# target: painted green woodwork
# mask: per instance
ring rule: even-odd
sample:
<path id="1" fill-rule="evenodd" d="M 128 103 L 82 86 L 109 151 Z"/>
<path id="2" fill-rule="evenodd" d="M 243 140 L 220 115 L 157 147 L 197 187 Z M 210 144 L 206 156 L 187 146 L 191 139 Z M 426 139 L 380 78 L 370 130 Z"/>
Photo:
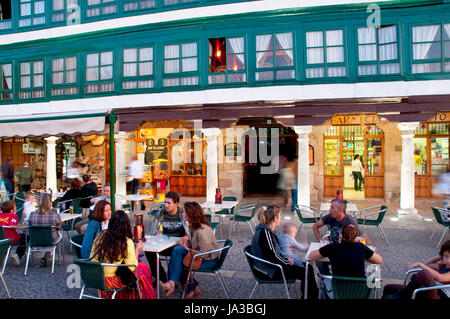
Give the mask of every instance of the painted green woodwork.
<path id="1" fill-rule="evenodd" d="M 219 88 L 258 87 L 277 85 L 298 85 L 332 83 L 344 83 L 449 79 L 450 72 L 419 74 L 412 74 L 413 53 L 412 32 L 413 27 L 418 26 L 439 24 L 441 28 L 441 37 L 442 51 L 448 43 L 448 39 L 443 38 L 444 24 L 450 23 L 450 4 L 443 4 L 427 5 L 432 3 L 441 3 L 441 1 L 427 1 L 426 5 L 419 1 L 401 1 L 382 6 L 381 25 L 395 25 L 397 33 L 398 59 L 394 61 L 400 63 L 400 74 L 358 76 L 358 65 L 375 63 L 379 69 L 380 61 L 359 63 L 358 58 L 358 28 L 365 27 L 369 14 L 364 6 L 357 5 L 333 6 L 334 12 L 327 6 L 319 13 L 318 8 L 294 9 L 216 17 L 202 18 L 100 31 L 51 39 L 44 39 L 0 46 L 0 64 L 13 63 L 14 75 L 13 79 L 14 99 L 0 102 L 4 104 L 44 101 L 63 99 L 75 99 L 88 97 L 146 93 L 200 90 Z M 343 46 L 346 60 L 338 65 L 346 67 L 346 76 L 330 78 L 326 77 L 310 79 L 306 77 L 307 59 L 306 32 L 320 31 L 325 32 L 329 30 L 343 30 Z M 295 69 L 295 79 L 282 80 L 256 81 L 254 73 L 262 69 L 257 69 L 256 50 L 256 36 L 269 34 L 273 35 L 290 32 L 293 36 L 293 48 L 294 66 L 287 69 Z M 208 84 L 209 66 L 209 38 L 239 38 L 244 37 L 245 71 L 247 82 L 240 83 Z M 198 85 L 188 86 L 164 87 L 163 80 L 171 76 L 164 73 L 164 46 L 197 42 L 197 72 L 186 72 L 186 76 L 199 76 Z M 152 58 L 153 66 L 152 74 L 147 76 L 153 81 L 152 87 L 124 89 L 123 82 L 129 81 L 128 77 L 123 77 L 124 64 L 132 62 L 124 62 L 124 49 L 153 47 Z M 86 81 L 86 55 L 94 53 L 108 52 L 113 51 L 113 78 L 114 92 L 85 93 Z M 44 59 L 45 93 L 44 98 L 29 100 L 18 100 L 18 90 L 20 86 L 20 63 Z M 51 91 L 56 86 L 52 84 L 52 59 L 75 57 L 77 57 L 77 94 L 52 96 Z M 439 62 L 443 65 L 448 61 L 443 50 Z M 132 79 L 138 81 L 140 77 Z"/>

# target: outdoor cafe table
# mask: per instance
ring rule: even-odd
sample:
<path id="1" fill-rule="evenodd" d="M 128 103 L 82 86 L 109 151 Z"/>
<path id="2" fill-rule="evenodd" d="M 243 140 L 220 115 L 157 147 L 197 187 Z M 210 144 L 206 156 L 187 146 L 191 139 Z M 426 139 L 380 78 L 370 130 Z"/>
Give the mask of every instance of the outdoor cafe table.
<path id="1" fill-rule="evenodd" d="M 173 237 L 165 235 L 154 236 L 146 235 L 146 240 L 143 244 L 143 248 L 142 251 L 154 252 L 156 255 L 156 298 L 158 299 L 160 298 L 159 285 L 159 253 L 171 247 L 175 246 L 180 237 Z"/>
<path id="2" fill-rule="evenodd" d="M 64 213 L 60 213 L 61 221 L 62 222 L 64 222 L 72 220 L 82 216 L 82 214 L 76 214 Z"/>
<path id="3" fill-rule="evenodd" d="M 209 201 L 201 204 L 201 207 L 210 211 L 211 215 L 217 211 L 219 211 L 223 209 L 226 209 L 230 211 L 233 207 L 237 206 L 238 202 L 239 201 L 224 201 L 223 200 L 221 204 L 216 204 L 215 202 Z M 231 236 L 231 214 L 228 214 L 229 224 L 229 239 Z M 220 218 L 223 216 L 219 216 Z"/>
<path id="4" fill-rule="evenodd" d="M 321 262 L 329 262 L 328 256 L 314 261 L 311 261 L 309 258 L 310 253 L 330 243 L 326 241 L 322 241 L 320 242 L 311 242 L 308 250 L 305 256 L 306 265 L 305 266 L 305 283 L 304 288 L 305 286 L 304 293 L 304 299 L 307 299 L 307 295 L 308 289 L 307 290 L 308 284 L 308 280 L 309 264 L 312 262 L 320 261 Z M 376 251 L 376 247 L 372 246 L 367 246 L 374 251 Z"/>
<path id="5" fill-rule="evenodd" d="M 133 201 L 149 200 L 153 200 L 153 196 L 149 195 L 130 194 L 126 195 L 116 194 L 116 200 L 126 201 L 135 202 Z M 131 212 L 133 212 L 133 203 L 131 206 Z"/>
<path id="6" fill-rule="evenodd" d="M 358 210 L 356 204 L 350 203 L 349 202 L 346 206 L 346 213 L 349 214 L 355 218 L 357 218 Z M 328 212 L 331 206 L 331 204 L 329 203 L 321 203 L 320 207 L 320 211 L 321 215 Z"/>

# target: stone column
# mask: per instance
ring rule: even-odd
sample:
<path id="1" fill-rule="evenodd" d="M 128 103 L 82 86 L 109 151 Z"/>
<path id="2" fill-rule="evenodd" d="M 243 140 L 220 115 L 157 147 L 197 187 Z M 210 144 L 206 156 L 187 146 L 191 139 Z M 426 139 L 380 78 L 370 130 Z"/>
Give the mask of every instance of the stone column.
<path id="1" fill-rule="evenodd" d="M 202 132 L 207 139 L 206 156 L 207 184 L 206 201 L 215 201 L 215 197 L 216 189 L 218 186 L 218 146 L 217 137 L 221 135 L 221 130 L 218 128 L 209 128 L 205 129 L 202 129 Z"/>
<path id="2" fill-rule="evenodd" d="M 297 204 L 302 205 L 310 206 L 310 179 L 309 156 L 309 136 L 312 130 L 312 126 L 294 126 L 294 129 L 298 136 L 298 162 L 297 199 Z"/>
<path id="3" fill-rule="evenodd" d="M 47 143 L 46 167 L 46 192 L 50 188 L 54 194 L 57 190 L 57 183 L 56 160 L 56 141 L 60 138 L 51 136 L 46 138 L 45 139 Z"/>
<path id="4" fill-rule="evenodd" d="M 115 134 L 116 146 L 115 144 L 116 154 L 116 193 L 119 194 L 126 195 L 126 178 L 127 172 L 126 168 L 125 147 L 126 147 L 125 142 L 126 132 L 120 132 L 117 134 Z"/>
<path id="5" fill-rule="evenodd" d="M 415 193 L 414 156 L 414 132 L 420 122 L 402 122 L 397 124 L 398 127 L 401 132 L 402 142 L 402 152 L 401 175 L 400 198 L 400 208 L 398 212 L 400 214 L 411 216 L 411 217 L 418 216 L 417 211 L 414 206 L 415 204 Z"/>

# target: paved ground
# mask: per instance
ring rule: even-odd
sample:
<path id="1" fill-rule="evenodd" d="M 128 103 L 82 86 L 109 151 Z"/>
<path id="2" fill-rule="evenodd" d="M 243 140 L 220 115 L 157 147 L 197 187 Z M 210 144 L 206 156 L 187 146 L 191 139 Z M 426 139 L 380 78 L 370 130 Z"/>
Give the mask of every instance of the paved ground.
<path id="1" fill-rule="evenodd" d="M 381 268 L 382 283 L 398 282 L 404 278 L 405 268 L 408 263 L 415 261 L 422 261 L 436 255 L 438 251 L 436 245 L 442 233 L 442 227 L 437 231 L 432 241 L 427 241 L 436 225 L 429 206 L 434 205 L 438 206 L 442 203 L 438 201 L 430 202 L 417 202 L 420 218 L 416 219 L 398 216 L 395 205 L 388 205 L 389 210 L 383 222 L 383 227 L 390 242 L 390 246 L 386 245 L 375 228 L 367 228 L 367 231 L 378 251 L 382 255 L 384 262 Z M 77 298 L 80 292 L 80 288 L 69 288 L 67 283 L 70 273 L 67 268 L 72 262 L 75 256 L 69 252 L 67 244 L 66 248 L 65 263 L 55 267 L 55 273 L 51 275 L 51 269 L 31 266 L 26 277 L 23 274 L 26 262 L 23 257 L 21 267 L 16 266 L 9 260 L 4 275 L 4 276 L 13 298 L 33 298 L 70 299 Z M 232 298 L 248 298 L 254 284 L 250 270 L 243 253 L 243 248 L 251 242 L 252 235 L 247 224 L 241 224 L 232 235 L 233 246 L 228 255 L 223 267 L 223 276 L 231 292 Z M 195 277 L 200 282 L 202 290 L 201 298 L 224 298 L 224 293 L 215 276 L 207 274 L 199 274 Z M 254 298 L 285 298 L 283 287 L 279 285 L 259 286 Z M 299 220 L 292 212 L 283 211 L 283 223 L 291 221 L 299 225 Z M 313 235 L 310 224 L 302 227 L 300 237 L 305 235 L 308 241 L 313 241 Z M 217 229 L 216 238 L 225 238 L 228 234 L 228 223 Z M 242 200 L 243 203 L 257 202 L 261 204 L 272 203 L 274 199 L 251 199 Z M 359 208 L 366 207 L 382 202 L 376 201 L 367 201 L 360 203 L 356 202 Z M 181 290 L 179 287 L 170 299 L 175 299 L 181 297 Z M 6 298 L 6 294 L 2 286 L 0 289 L 0 298 Z M 291 287 L 290 292 L 292 296 L 296 296 L 295 288 Z M 39 258 L 35 258 L 33 265 L 39 265 Z M 430 217 L 431 221 L 423 220 Z M 445 239 L 450 239 L 449 233 Z M 311 205 L 318 206 L 318 202 Z"/>

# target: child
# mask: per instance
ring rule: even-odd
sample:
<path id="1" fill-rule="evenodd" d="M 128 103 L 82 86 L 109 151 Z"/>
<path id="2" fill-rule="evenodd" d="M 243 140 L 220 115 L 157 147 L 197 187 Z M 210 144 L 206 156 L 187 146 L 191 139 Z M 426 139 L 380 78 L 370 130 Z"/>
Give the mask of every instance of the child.
<path id="1" fill-rule="evenodd" d="M 286 223 L 283 227 L 283 234 L 279 235 L 278 238 L 280 244 L 281 254 L 284 258 L 288 259 L 292 256 L 295 265 L 300 267 L 304 267 L 302 260 L 294 254 L 293 250 L 297 249 L 304 252 L 308 251 L 309 245 L 300 243 L 295 239 L 298 230 L 295 224 L 291 223 Z"/>
<path id="2" fill-rule="evenodd" d="M 399 285 L 386 285 L 383 294 L 383 298 L 388 299 L 410 299 L 415 289 L 439 285 L 445 285 L 450 284 L 450 240 L 449 240 L 442 244 L 438 256 L 432 258 L 424 263 L 414 263 L 409 265 L 408 269 L 419 268 L 423 269 L 415 274 L 411 279 L 407 286 Z M 450 288 L 445 288 L 443 289 L 426 291 L 417 293 L 417 298 L 436 299 L 450 299 Z"/>
<path id="3" fill-rule="evenodd" d="M 31 213 L 35 211 L 36 211 L 36 207 L 37 203 L 35 196 L 33 192 L 29 191 L 30 192 L 26 192 L 25 197 L 25 201 L 23 205 L 23 223 L 25 223 L 28 219 Z"/>
<path id="4" fill-rule="evenodd" d="M 15 215 L 16 207 L 14 200 L 8 200 L 3 202 L 1 206 L 0 222 L 0 226 L 12 226 L 12 228 L 25 228 L 22 226 L 18 226 L 18 219 L 16 213 Z M 9 239 L 10 237 L 12 240 L 10 246 L 16 243 L 20 243 L 19 244 L 15 252 L 11 257 L 14 263 L 18 266 L 20 265 L 20 259 L 25 253 L 26 247 L 25 236 L 23 233 L 19 235 L 15 229 L 8 228 L 4 228 L 5 238 Z"/>

